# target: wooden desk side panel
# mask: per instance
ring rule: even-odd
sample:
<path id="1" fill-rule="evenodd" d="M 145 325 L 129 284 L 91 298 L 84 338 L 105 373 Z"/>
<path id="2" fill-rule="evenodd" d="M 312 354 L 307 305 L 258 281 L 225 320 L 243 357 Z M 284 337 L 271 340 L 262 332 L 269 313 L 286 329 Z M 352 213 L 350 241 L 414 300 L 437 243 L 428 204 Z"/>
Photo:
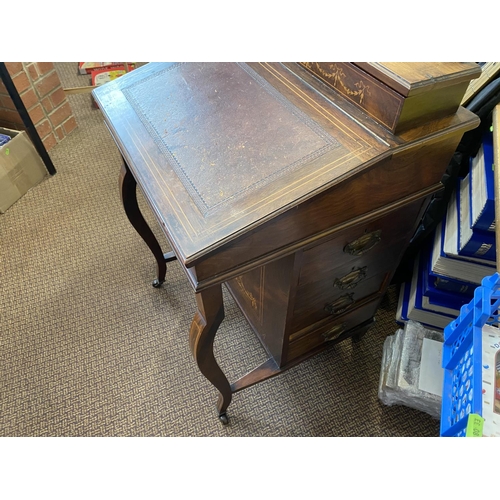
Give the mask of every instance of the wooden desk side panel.
<path id="1" fill-rule="evenodd" d="M 257 336 L 263 345 L 280 367 L 286 358 L 289 319 L 292 313 L 294 305 L 294 297 L 300 270 L 300 264 L 302 252 L 299 251 L 264 266 L 252 270 L 225 283 Z"/>
<path id="2" fill-rule="evenodd" d="M 449 87 L 438 89 L 433 93 L 431 98 L 425 94 L 418 94 L 407 98 L 404 103 L 398 125 L 395 129 L 396 134 L 425 123 L 431 120 L 450 115 L 456 112 L 460 104 L 460 102 L 468 86 L 468 82 L 466 81 Z"/>
<path id="3" fill-rule="evenodd" d="M 446 166 L 453 154 L 462 134 L 460 131 L 433 143 L 420 144 L 399 152 L 389 159 L 384 160 L 370 169 L 337 185 L 268 222 L 257 229 L 233 241 L 196 263 L 196 272 L 200 284 L 217 276 L 221 280 L 233 269 L 309 238 L 342 224 L 420 192 L 439 185 Z"/>

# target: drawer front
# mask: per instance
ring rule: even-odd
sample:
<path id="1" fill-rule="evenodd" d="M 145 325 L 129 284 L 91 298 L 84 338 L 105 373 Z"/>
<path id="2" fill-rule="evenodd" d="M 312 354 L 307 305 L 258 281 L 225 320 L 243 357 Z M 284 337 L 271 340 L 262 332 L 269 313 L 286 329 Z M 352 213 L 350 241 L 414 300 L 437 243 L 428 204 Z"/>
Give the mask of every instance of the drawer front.
<path id="1" fill-rule="evenodd" d="M 373 301 L 365 302 L 359 307 L 346 313 L 331 321 L 321 322 L 309 329 L 304 333 L 300 332 L 290 335 L 287 360 L 290 361 L 326 343 L 333 342 L 345 333 L 361 324 L 374 316 L 379 303 L 379 299 Z"/>
<path id="2" fill-rule="evenodd" d="M 298 287 L 323 279 L 328 275 L 333 279 L 343 276 L 341 268 L 347 270 L 356 266 L 362 267 L 371 262 L 372 266 L 370 270 L 372 276 L 387 268 L 393 268 L 396 264 L 394 260 L 404 248 L 412 236 L 416 219 L 422 206 L 422 201 L 418 200 L 376 220 L 350 227 L 304 252 L 299 279 Z M 374 263 L 380 266 L 376 269 L 372 267 Z"/>
<path id="3" fill-rule="evenodd" d="M 421 201 L 417 201 L 370 222 L 345 229 L 333 237 L 314 247 L 304 251 L 295 297 L 291 328 L 292 334 L 329 317 L 334 317 L 358 306 L 361 301 L 383 293 L 395 268 L 413 233 L 414 224 L 421 206 Z"/>
<path id="4" fill-rule="evenodd" d="M 363 279 L 358 282 L 350 281 L 351 288 L 339 287 L 339 278 L 328 277 L 320 282 L 315 282 L 297 289 L 292 324 L 292 332 L 298 332 L 310 325 L 329 318 L 335 318 L 357 307 L 360 302 L 370 297 L 374 298 L 377 295 L 381 295 L 389 281 L 390 272 L 386 271 Z M 356 268 L 363 272 L 365 268 Z"/>

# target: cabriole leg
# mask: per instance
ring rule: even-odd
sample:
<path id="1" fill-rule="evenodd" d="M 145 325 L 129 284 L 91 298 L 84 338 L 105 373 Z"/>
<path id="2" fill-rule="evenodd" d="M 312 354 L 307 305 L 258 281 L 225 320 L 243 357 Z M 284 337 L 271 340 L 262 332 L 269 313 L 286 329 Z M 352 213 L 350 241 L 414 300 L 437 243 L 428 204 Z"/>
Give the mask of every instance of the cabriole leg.
<path id="1" fill-rule="evenodd" d="M 137 201 L 136 188 L 137 184 L 135 180 L 124 160 L 120 175 L 120 191 L 122 203 L 126 214 L 131 224 L 149 247 L 157 262 L 157 278 L 153 282 L 153 287 L 160 287 L 165 280 L 166 270 L 166 262 L 175 259 L 174 253 L 168 253 L 164 255 L 158 242 L 139 209 Z"/>
<path id="2" fill-rule="evenodd" d="M 224 317 L 224 310 L 223 306 L 221 285 L 217 285 L 205 290 L 197 293 L 196 297 L 198 310 L 195 315 L 191 325 L 190 334 L 190 347 L 194 358 L 202 374 L 216 387 L 219 392 L 219 397 L 217 405 L 217 409 L 219 418 L 224 425 L 228 423 L 226 411 L 231 401 L 232 393 L 230 385 L 227 379 L 214 358 L 213 347 L 216 332 Z"/>

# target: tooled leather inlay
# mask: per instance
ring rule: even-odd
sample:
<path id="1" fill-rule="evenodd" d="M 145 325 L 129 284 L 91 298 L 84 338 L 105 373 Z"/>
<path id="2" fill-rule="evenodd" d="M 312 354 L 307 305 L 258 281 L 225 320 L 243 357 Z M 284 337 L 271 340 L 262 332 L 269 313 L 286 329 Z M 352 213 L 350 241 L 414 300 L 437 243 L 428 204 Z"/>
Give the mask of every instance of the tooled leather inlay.
<path id="1" fill-rule="evenodd" d="M 174 169 L 177 175 L 203 215 L 211 213 L 227 203 L 245 195 L 251 190 L 261 187 L 298 168 L 339 146 L 338 142 L 305 114 L 279 93 L 263 78 L 245 63 L 178 63 L 135 83 L 124 89 L 124 94 L 153 139 Z"/>

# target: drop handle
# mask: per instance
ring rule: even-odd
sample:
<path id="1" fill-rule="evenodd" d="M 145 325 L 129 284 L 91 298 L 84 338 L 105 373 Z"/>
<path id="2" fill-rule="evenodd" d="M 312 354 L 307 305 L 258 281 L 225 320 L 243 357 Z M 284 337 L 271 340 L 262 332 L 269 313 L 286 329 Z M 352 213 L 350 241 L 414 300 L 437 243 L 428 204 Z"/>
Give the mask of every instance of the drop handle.
<path id="1" fill-rule="evenodd" d="M 356 268 L 341 278 L 336 278 L 334 281 L 333 286 L 342 290 L 351 289 L 356 287 L 358 283 L 365 279 L 367 272 L 367 266 L 360 268 Z"/>
<path id="2" fill-rule="evenodd" d="M 334 340 L 340 336 L 346 329 L 346 323 L 341 323 L 343 324 L 337 325 L 335 326 L 324 333 L 321 335 L 324 337 L 325 341 L 330 341 Z"/>
<path id="3" fill-rule="evenodd" d="M 327 312 L 332 315 L 338 315 L 342 313 L 346 310 L 355 302 L 353 297 L 355 293 L 349 293 L 340 297 L 334 301 L 330 303 L 325 304 L 324 309 Z"/>
<path id="4" fill-rule="evenodd" d="M 343 250 L 344 252 L 354 256 L 358 256 L 364 254 L 370 250 L 381 241 L 381 230 L 377 230 L 370 233 L 365 234 L 356 240 L 346 245 Z"/>

